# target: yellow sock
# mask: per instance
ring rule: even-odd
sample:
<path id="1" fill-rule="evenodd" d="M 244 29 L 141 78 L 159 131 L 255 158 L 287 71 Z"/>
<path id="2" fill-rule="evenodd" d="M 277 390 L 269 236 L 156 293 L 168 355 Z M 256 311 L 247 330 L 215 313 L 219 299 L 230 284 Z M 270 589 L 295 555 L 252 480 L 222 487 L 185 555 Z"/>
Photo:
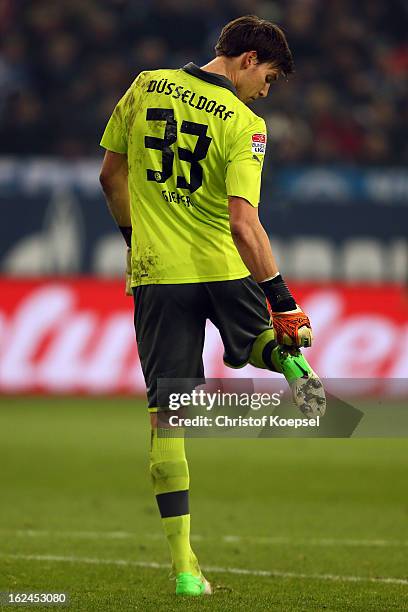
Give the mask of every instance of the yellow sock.
<path id="1" fill-rule="evenodd" d="M 197 559 L 190 547 L 190 519 L 188 495 L 189 491 L 189 475 L 184 446 L 184 438 L 180 430 L 162 429 L 152 429 L 150 460 L 150 470 L 152 478 L 153 486 L 162 520 L 164 530 L 170 549 L 174 572 L 177 574 L 181 572 L 190 572 L 197 576 L 201 574 Z"/>

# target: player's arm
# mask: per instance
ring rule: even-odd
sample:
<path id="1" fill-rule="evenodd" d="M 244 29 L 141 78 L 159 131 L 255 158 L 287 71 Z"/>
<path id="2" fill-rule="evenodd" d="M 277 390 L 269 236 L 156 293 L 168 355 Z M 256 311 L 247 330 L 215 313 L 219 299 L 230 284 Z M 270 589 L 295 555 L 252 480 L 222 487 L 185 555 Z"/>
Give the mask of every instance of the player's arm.
<path id="1" fill-rule="evenodd" d="M 132 296 L 131 283 L 131 253 L 132 231 L 130 211 L 130 200 L 128 186 L 128 161 L 127 157 L 128 145 L 128 134 L 129 128 L 127 120 L 127 112 L 137 104 L 139 95 L 138 82 L 141 75 L 138 76 L 116 106 L 105 129 L 100 143 L 106 150 L 100 175 L 100 181 L 111 213 L 123 235 L 127 245 L 126 294 Z"/>
<path id="2" fill-rule="evenodd" d="M 106 150 L 100 174 L 100 182 L 105 195 L 108 207 L 114 219 L 119 227 L 131 227 L 130 210 L 130 204 L 128 186 L 128 166 L 127 155 Z"/>
<path id="3" fill-rule="evenodd" d="M 251 205 L 244 197 L 229 196 L 229 210 L 230 226 L 233 239 L 239 253 L 247 268 L 263 290 L 268 301 L 271 309 L 278 342 L 282 344 L 295 344 L 299 346 L 310 346 L 312 341 L 311 327 L 309 319 L 297 305 L 286 284 L 279 272 L 268 237 L 259 219 L 258 208 Z"/>
<path id="4" fill-rule="evenodd" d="M 100 174 L 100 182 L 110 211 L 125 239 L 127 246 L 126 279 L 126 295 L 132 295 L 131 284 L 131 240 L 132 230 L 130 214 L 130 202 L 128 186 L 128 166 L 127 155 L 107 150 L 105 154 Z"/>
<path id="5" fill-rule="evenodd" d="M 274 276 L 278 273 L 278 269 L 268 237 L 259 219 L 258 212 L 258 208 L 253 206 L 245 199 L 240 197 L 229 196 L 229 210 L 230 226 L 233 239 L 243 261 L 255 280 L 260 282 L 267 278 Z"/>
<path id="6" fill-rule="evenodd" d="M 100 144 L 106 150 L 100 174 L 100 182 L 106 198 L 109 209 L 119 228 L 128 228 L 131 232 L 130 201 L 128 187 L 128 161 L 127 157 L 128 143 L 127 109 L 129 108 L 129 99 L 130 95 L 134 101 L 138 91 L 137 87 L 138 77 L 117 104 L 105 128 Z"/>
<path id="7" fill-rule="evenodd" d="M 266 127 L 263 119 L 257 118 L 250 124 L 239 130 L 239 125 L 227 133 L 226 191 L 229 198 L 229 209 L 231 232 L 239 253 L 247 267 L 264 292 L 271 310 L 278 342 L 282 344 L 309 346 L 312 339 L 310 323 L 308 318 L 296 304 L 294 299 L 278 270 L 268 238 L 259 220 L 257 208 L 260 198 L 261 176 L 266 145 Z"/>

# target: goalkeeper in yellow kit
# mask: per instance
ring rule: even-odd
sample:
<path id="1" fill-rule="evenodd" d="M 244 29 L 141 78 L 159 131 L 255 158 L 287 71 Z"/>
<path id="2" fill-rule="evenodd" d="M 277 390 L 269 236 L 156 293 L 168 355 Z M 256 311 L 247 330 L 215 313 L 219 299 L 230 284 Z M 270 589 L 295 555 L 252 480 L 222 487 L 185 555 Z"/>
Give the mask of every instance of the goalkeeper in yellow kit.
<path id="1" fill-rule="evenodd" d="M 162 378 L 199 379 L 204 377 L 202 355 L 206 320 L 210 319 L 219 330 L 225 347 L 224 362 L 235 368 L 249 364 L 283 373 L 296 391 L 299 380 L 310 380 L 315 387 L 321 384 L 296 346 L 310 346 L 312 337 L 309 319 L 296 304 L 277 267 L 268 238 L 258 218 L 262 166 L 266 147 L 266 123 L 246 106 L 258 98 L 267 96 L 271 82 L 293 72 L 293 61 L 284 33 L 275 25 L 252 15 L 234 20 L 225 26 L 216 45 L 216 58 L 201 68 L 191 63 L 177 70 L 157 70 L 140 73 L 116 107 L 105 130 L 101 144 L 106 149 L 100 179 L 110 209 L 131 251 L 131 283 L 135 304 L 135 325 L 138 348 L 146 384 L 152 430 L 150 454 L 150 468 L 154 489 L 176 576 L 176 594 L 197 595 L 210 592 L 210 586 L 201 573 L 198 562 L 190 547 L 189 476 L 183 437 L 173 436 L 171 430 L 159 426 L 157 381 Z M 306 405 L 303 398 L 297 402 L 305 412 L 324 411 L 317 405 Z M 283 350 L 280 345 L 291 345 L 291 351 Z"/>

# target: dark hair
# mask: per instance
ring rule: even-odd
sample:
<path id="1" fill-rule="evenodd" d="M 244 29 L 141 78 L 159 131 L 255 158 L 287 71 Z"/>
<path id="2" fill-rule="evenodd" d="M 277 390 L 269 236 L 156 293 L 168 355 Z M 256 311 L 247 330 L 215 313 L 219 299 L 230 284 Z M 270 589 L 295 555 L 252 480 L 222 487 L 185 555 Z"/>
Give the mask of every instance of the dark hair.
<path id="1" fill-rule="evenodd" d="M 257 52 L 257 56 L 260 63 L 273 63 L 285 76 L 294 72 L 294 62 L 284 33 L 278 26 L 266 20 L 261 19 L 254 15 L 247 15 L 236 19 L 225 25 L 215 46 L 216 56 L 236 57 L 245 52 L 253 50 Z"/>

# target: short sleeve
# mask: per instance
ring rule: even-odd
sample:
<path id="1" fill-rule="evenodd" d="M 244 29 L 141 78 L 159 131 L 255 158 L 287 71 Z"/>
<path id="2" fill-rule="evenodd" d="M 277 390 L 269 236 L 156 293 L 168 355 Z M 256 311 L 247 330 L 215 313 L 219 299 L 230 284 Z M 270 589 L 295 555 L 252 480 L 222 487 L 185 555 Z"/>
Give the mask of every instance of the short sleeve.
<path id="1" fill-rule="evenodd" d="M 138 93 L 138 82 L 140 75 L 138 76 L 116 106 L 107 124 L 101 140 L 100 145 L 106 149 L 118 153 L 127 153 L 128 143 L 128 136 L 127 115 L 133 111 Z"/>
<path id="2" fill-rule="evenodd" d="M 228 196 L 242 197 L 249 201 L 252 206 L 257 207 L 260 199 L 261 182 L 261 178 L 267 138 L 265 122 L 262 118 L 258 118 L 252 124 L 236 137 L 230 148 L 226 169 L 226 188 Z"/>

